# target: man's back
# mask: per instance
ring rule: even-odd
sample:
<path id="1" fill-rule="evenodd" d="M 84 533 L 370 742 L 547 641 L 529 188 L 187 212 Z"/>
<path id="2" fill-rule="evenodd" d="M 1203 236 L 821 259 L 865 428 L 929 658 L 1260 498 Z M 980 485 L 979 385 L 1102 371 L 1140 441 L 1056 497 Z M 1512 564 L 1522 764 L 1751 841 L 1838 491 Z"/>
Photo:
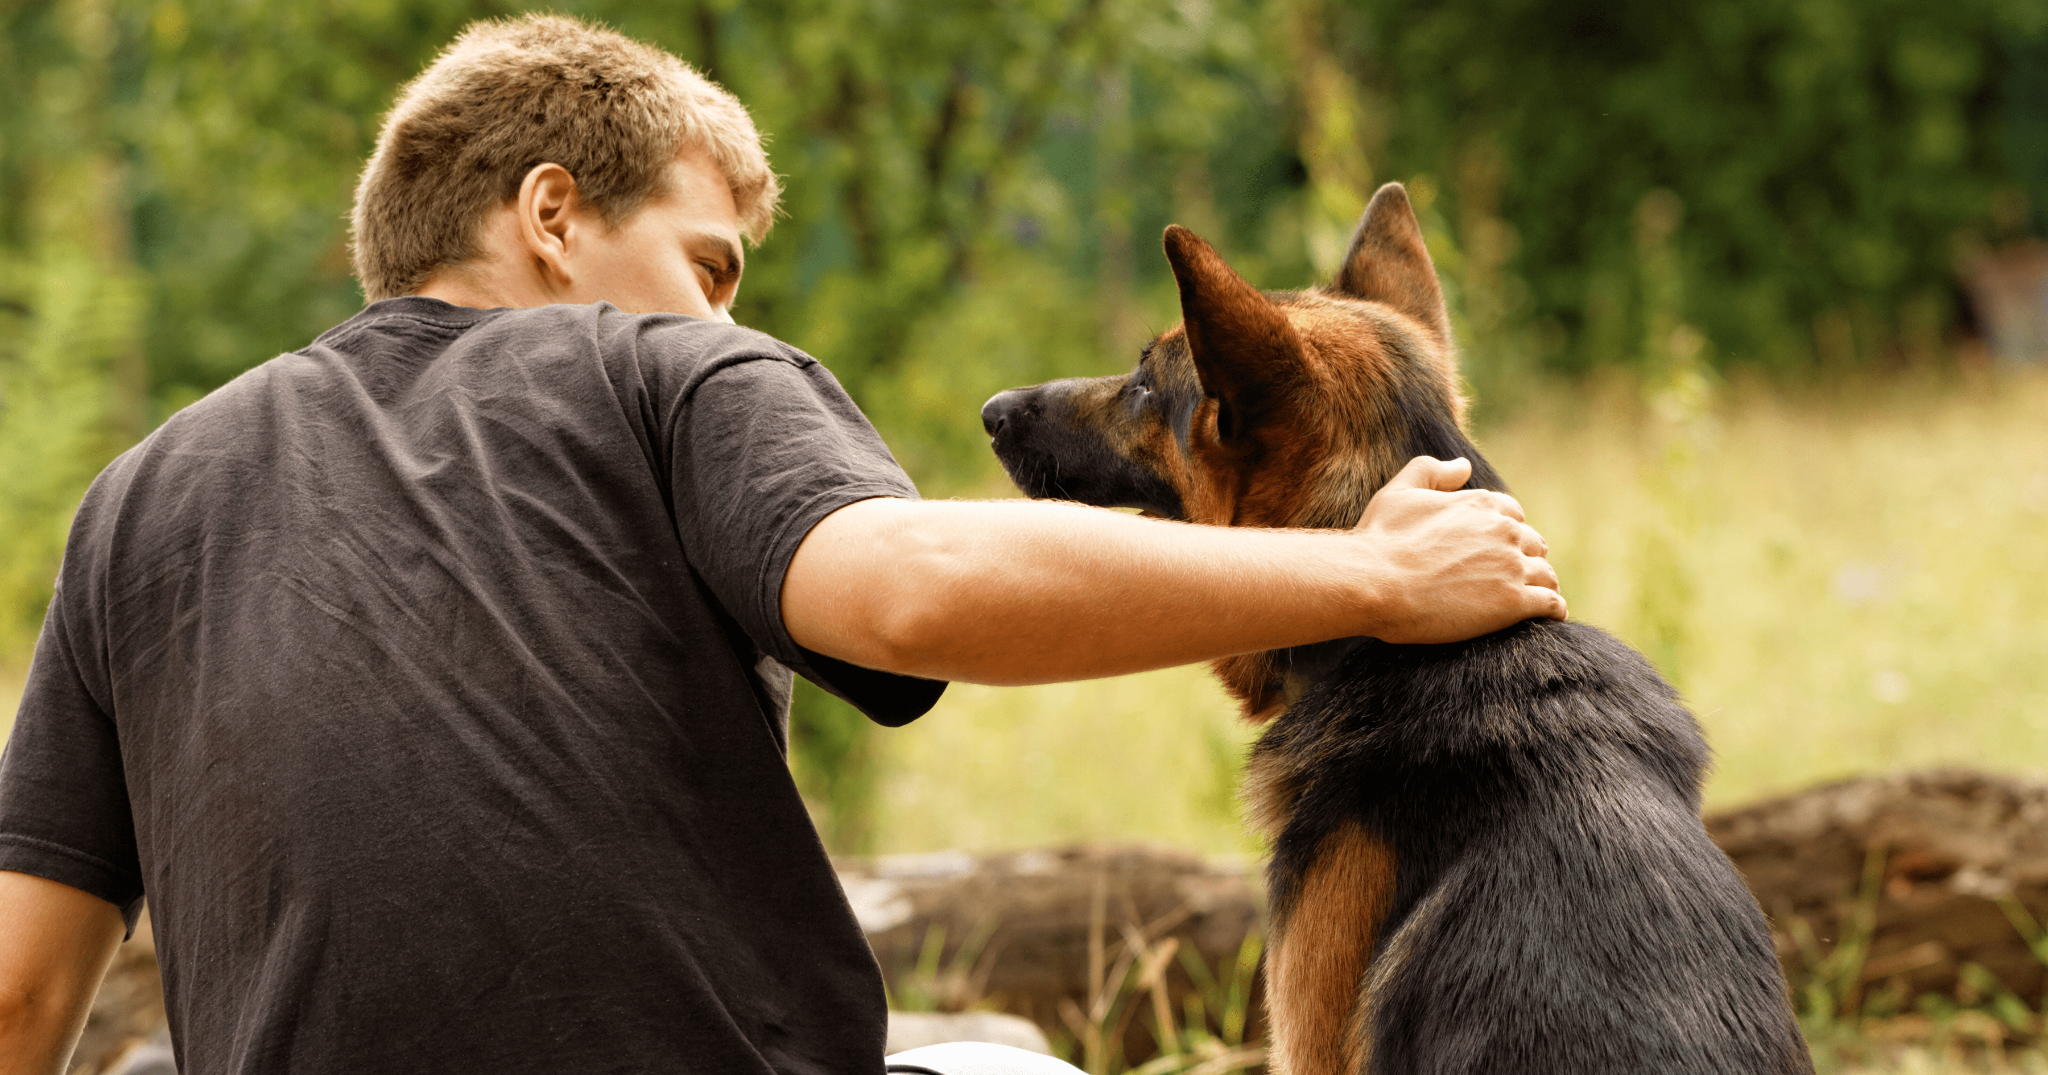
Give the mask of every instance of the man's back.
<path id="1" fill-rule="evenodd" d="M 67 859 L 77 885 L 124 904 L 147 891 L 186 1071 L 539 1070 L 845 1070 L 878 1061 L 883 1027 L 878 977 L 783 765 L 788 672 L 761 653 L 804 664 L 775 609 L 783 568 L 811 523 L 854 499 L 915 493 L 821 367 L 760 334 L 680 317 L 629 317 L 605 306 L 486 312 L 406 297 L 378 304 L 300 352 L 271 361 L 181 414 L 103 474 L 81 510 L 45 639 L 31 682 L 0 808 L 0 869 Z M 937 684 L 850 673 L 855 699 L 893 723 L 929 706 Z"/>
<path id="2" fill-rule="evenodd" d="M 0 1073 L 63 1071 L 123 925 L 150 895 L 187 1075 L 229 1071 L 540 1070 L 835 1071 L 879 1066 L 880 980 L 781 764 L 789 668 L 893 725 L 925 711 L 948 678 L 1004 685 L 1097 677 L 1361 635 L 1420 642 L 1464 639 L 1563 606 L 1537 536 L 1510 499 L 1457 490 L 1470 465 L 1417 460 L 1374 499 L 1355 529 L 1321 534 L 1179 526 L 1065 504 L 923 502 L 833 379 L 805 356 L 728 323 L 746 258 L 774 219 L 780 186 L 742 103 L 668 53 L 566 17 L 535 15 L 474 23 L 397 95 L 357 187 L 349 245 L 370 308 L 347 325 L 196 405 L 107 469 L 82 504 L 0 772 Z M 1224 404 L 1205 401 L 1205 437 Z"/>

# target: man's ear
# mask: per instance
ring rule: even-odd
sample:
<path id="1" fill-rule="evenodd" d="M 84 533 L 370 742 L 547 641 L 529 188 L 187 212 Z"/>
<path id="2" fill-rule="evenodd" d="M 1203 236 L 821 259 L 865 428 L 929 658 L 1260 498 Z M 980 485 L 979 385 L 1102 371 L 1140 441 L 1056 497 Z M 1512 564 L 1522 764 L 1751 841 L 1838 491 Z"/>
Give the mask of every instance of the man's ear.
<path id="1" fill-rule="evenodd" d="M 1438 280 L 1415 216 L 1402 184 L 1391 182 L 1380 187 L 1363 213 L 1343 265 L 1330 287 L 1341 296 L 1384 303 L 1417 321 L 1447 347 L 1450 342 L 1449 319 Z"/>
<path id="2" fill-rule="evenodd" d="M 573 217 L 580 200 L 576 181 L 565 167 L 552 163 L 544 163 L 531 168 L 523 179 L 515 201 L 518 232 L 523 252 L 542 277 L 542 284 L 551 291 L 565 290 L 574 280 L 569 251 L 575 221 Z"/>
<path id="3" fill-rule="evenodd" d="M 1307 378 L 1302 341 L 1282 311 L 1241 277 L 1204 240 L 1177 224 L 1165 230 L 1164 247 L 1179 287 L 1185 329 L 1193 360 L 1205 394 L 1219 401 L 1218 432 L 1226 442 L 1245 436 L 1265 412 L 1279 403 Z"/>

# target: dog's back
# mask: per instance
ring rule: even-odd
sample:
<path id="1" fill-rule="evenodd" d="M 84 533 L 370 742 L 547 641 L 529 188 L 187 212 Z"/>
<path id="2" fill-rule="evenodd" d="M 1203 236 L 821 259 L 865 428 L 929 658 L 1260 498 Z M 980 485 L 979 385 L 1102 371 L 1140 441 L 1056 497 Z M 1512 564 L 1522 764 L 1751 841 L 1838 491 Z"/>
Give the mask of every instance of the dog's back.
<path id="1" fill-rule="evenodd" d="M 1783 1073 L 1811 1071 L 1809 1056 L 1789 1010 L 1767 928 L 1749 892 L 1698 822 L 1698 786 L 1707 751 L 1692 718 L 1640 655 L 1596 629 L 1534 620 L 1491 636 L 1447 647 L 1361 643 L 1276 720 L 1254 751 L 1246 794 L 1277 828 L 1269 873 L 1277 963 L 1328 961 L 1335 952 L 1298 951 L 1334 932 L 1370 935 L 1361 982 L 1344 972 L 1302 975 L 1275 1039 L 1286 1071 L 1308 1075 L 1307 1063 L 1369 1073 Z M 1391 883 L 1379 900 L 1316 901 L 1313 894 L 1360 844 L 1373 844 Z M 1300 918 L 1335 911 L 1377 919 L 1349 925 Z M 1327 1041 L 1332 1014 L 1344 1021 L 1341 1041 Z M 1324 1038 L 1319 1047 L 1289 1039 L 1304 1032 Z"/>

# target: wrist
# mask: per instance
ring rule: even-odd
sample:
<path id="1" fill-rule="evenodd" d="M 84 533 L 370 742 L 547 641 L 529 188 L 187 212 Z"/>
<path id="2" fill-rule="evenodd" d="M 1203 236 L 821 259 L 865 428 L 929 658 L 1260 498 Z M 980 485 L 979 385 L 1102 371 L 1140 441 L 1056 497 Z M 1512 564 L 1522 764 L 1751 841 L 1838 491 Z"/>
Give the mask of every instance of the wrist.
<path id="1" fill-rule="evenodd" d="M 1348 635 L 1382 638 L 1392 632 L 1404 616 L 1406 594 L 1395 582 L 1396 572 L 1375 543 L 1363 539 L 1355 532 L 1347 532 L 1340 536 L 1350 547 L 1349 563 L 1344 574 L 1344 599 L 1352 619 Z"/>

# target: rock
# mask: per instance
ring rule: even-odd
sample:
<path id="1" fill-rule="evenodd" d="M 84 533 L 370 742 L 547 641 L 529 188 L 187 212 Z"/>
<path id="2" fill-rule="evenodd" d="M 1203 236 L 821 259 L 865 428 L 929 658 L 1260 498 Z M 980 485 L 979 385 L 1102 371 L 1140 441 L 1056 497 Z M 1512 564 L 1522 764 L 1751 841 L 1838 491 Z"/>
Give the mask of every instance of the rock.
<path id="1" fill-rule="evenodd" d="M 1158 1051 L 1149 1028 L 1152 1003 L 1126 1004 L 1107 1019 L 1101 1018 L 1130 969 L 1153 965 L 1173 1018 L 1184 1019 L 1188 996 L 1202 992 L 1183 961 L 1191 959 L 1227 980 L 1261 919 L 1262 895 L 1250 860 L 1212 859 L 1162 848 L 1073 846 L 976 857 L 958 851 L 838 862 L 843 883 L 898 1003 L 949 1010 L 989 1006 L 1027 1018 L 1053 1036 L 1079 1040 L 1106 1022 L 1122 1025 L 1125 1056 L 1133 1063 Z M 1260 1027 L 1244 1026 L 1245 1040 L 1257 1041 Z M 1204 1010 L 1218 1017 L 1212 1000 Z"/>
<path id="2" fill-rule="evenodd" d="M 1890 988 L 1905 1000 L 1927 993 L 1956 995 L 1962 966 L 1973 962 L 1987 969 L 2002 986 L 2037 1006 L 2048 983 L 2048 945 L 2037 954 L 2028 941 L 2048 919 L 2048 781 L 1953 769 L 1851 779 L 1712 815 L 1707 820 L 1709 832 L 1736 864 L 1772 920 L 1781 958 L 1796 986 L 1819 975 L 1853 987 Z M 1838 946 L 1868 941 L 1863 958 Z"/>
<path id="3" fill-rule="evenodd" d="M 151 1040 L 161 1035 L 168 1054 L 168 1040 L 162 988 L 150 918 L 144 910 L 131 937 L 120 946 L 91 1009 L 70 1069 L 73 1075 L 111 1075 L 133 1054 L 139 1054 Z M 136 1069 L 123 1075 L 156 1075 L 146 1069 Z"/>
<path id="4" fill-rule="evenodd" d="M 887 1056 L 886 1071 L 892 1075 L 1086 1075 L 1081 1070 L 1053 1056 L 996 1044 L 949 1041 Z"/>
<path id="5" fill-rule="evenodd" d="M 1045 1034 L 1033 1022 L 1017 1016 L 993 1012 L 938 1013 L 890 1011 L 886 1053 L 895 1054 L 932 1045 L 962 1042 L 990 1043 L 1051 1055 L 1051 1048 Z"/>
<path id="6" fill-rule="evenodd" d="M 1823 977 L 1839 999 L 1890 991 L 1901 1000 L 2006 988 L 2034 1007 L 2048 991 L 2048 943 L 2035 923 L 2048 923 L 2048 782 L 1955 769 L 1848 780 L 1710 815 L 1707 829 L 1741 871 L 1772 921 L 1779 952 L 1795 987 Z M 841 880 L 900 1006 L 949 1010 L 994 1008 L 1028 1020 L 1046 1036 L 1081 1041 L 1129 970 L 1150 967 L 1169 1012 L 1181 1019 L 1191 996 L 1208 1001 L 1183 961 L 1229 975 L 1261 921 L 1263 898 L 1254 863 L 1149 847 L 1076 847 L 980 856 L 954 852 L 841 861 Z M 91 1014 L 72 1072 L 110 1075 L 163 1027 L 163 1004 L 147 917 L 122 947 Z M 1157 1050 L 1148 1028 L 1157 998 L 1148 991 L 1106 1019 L 1122 1026 L 1125 1058 L 1134 1065 Z M 942 1034 L 1015 1045 L 987 1023 L 959 1023 Z M 1256 1001 L 1242 1003 L 1244 1042 L 1260 1041 Z"/>
<path id="7" fill-rule="evenodd" d="M 892 1052 L 889 1056 L 889 1075 L 1088 1075 L 1066 1061 L 1024 1048 L 981 1042 L 940 1042 L 905 1052 Z"/>
<path id="8" fill-rule="evenodd" d="M 104 1075 L 178 1075 L 168 1027 L 164 1026 L 146 1040 L 136 1043 L 117 1055 L 105 1070 Z"/>

